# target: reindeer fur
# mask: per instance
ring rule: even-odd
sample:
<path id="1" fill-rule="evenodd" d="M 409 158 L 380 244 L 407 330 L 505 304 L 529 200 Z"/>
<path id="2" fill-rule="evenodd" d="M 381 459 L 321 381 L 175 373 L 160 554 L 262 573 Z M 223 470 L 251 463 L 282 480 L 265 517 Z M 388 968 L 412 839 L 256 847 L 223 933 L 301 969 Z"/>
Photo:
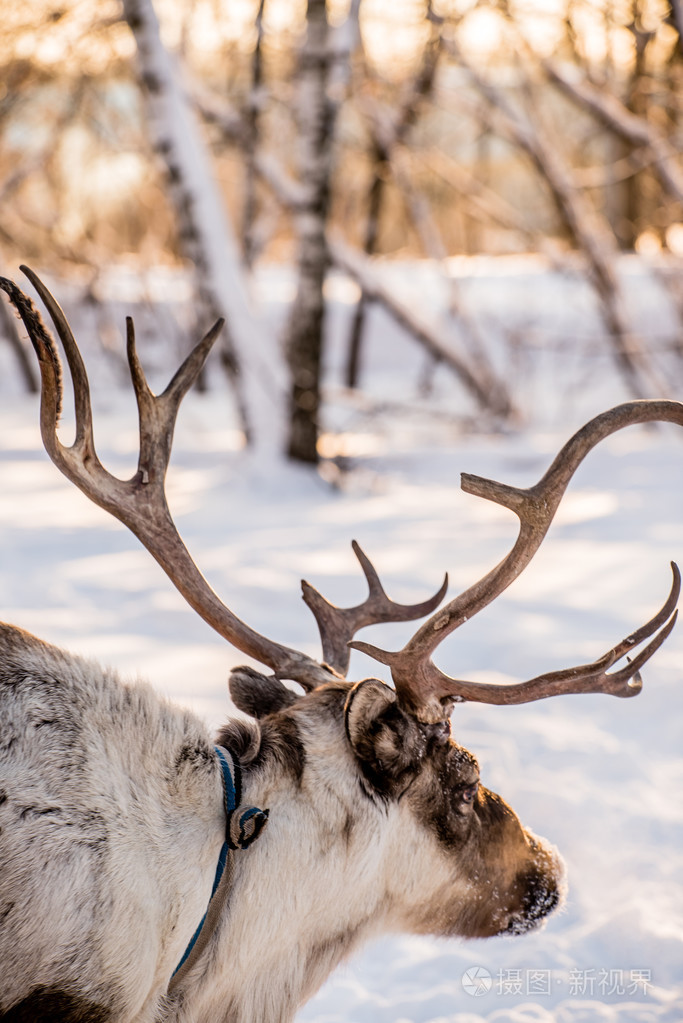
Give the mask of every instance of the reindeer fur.
<path id="1" fill-rule="evenodd" d="M 495 795 L 480 788 L 472 808 L 464 800 L 478 774 L 474 757 L 432 726 L 424 726 L 399 710 L 392 692 L 380 682 L 328 684 L 301 698 L 276 681 L 244 668 L 233 675 L 232 693 L 237 704 L 260 720 L 231 721 L 217 737 L 242 759 L 246 800 L 271 810 L 266 832 L 247 850 L 238 852 L 231 900 L 208 947 L 177 991 L 167 997 L 169 979 L 207 905 L 225 826 L 221 776 L 205 726 L 190 713 L 167 703 L 145 684 L 122 685 L 114 673 L 48 645 L 11 625 L 0 628 L 0 1022 L 84 1023 L 286 1023 L 340 962 L 366 939 L 387 931 L 475 936 L 527 930 L 548 913 L 560 899 L 562 868 L 556 852 L 523 829 L 510 809 Z"/>

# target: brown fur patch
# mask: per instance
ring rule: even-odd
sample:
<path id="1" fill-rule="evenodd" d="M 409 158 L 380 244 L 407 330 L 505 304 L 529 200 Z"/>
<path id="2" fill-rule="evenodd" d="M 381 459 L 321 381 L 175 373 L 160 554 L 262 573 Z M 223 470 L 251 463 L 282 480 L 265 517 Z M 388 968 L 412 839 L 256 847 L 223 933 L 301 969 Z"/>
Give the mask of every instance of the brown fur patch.
<path id="1" fill-rule="evenodd" d="M 232 670 L 229 680 L 229 688 L 231 697 L 236 706 L 245 713 L 258 719 L 286 708 L 296 701 L 297 695 L 286 687 L 283 682 L 273 676 L 266 676 L 247 666 L 242 666 Z"/>
<path id="2" fill-rule="evenodd" d="M 451 740 L 446 744 L 430 745 L 430 757 L 426 758 L 420 779 L 409 797 L 419 820 L 432 831 L 447 849 L 452 850 L 454 843 L 462 843 L 471 827 L 473 810 L 481 801 L 479 793 L 474 804 L 466 804 L 462 796 L 479 778 L 477 758 Z"/>
<path id="3" fill-rule="evenodd" d="M 295 720 L 283 713 L 266 716 L 258 725 L 252 722 L 234 720 L 229 722 L 218 731 L 217 743 L 224 746 L 237 756 L 245 772 L 257 771 L 270 762 L 275 762 L 295 779 L 300 782 L 305 764 L 305 752 Z"/>
<path id="4" fill-rule="evenodd" d="M 418 821 L 436 837 L 445 854 L 454 864 L 454 894 L 442 891 L 432 905 L 420 907 L 419 920 L 413 921 L 416 929 L 429 933 L 467 937 L 487 937 L 502 933 L 520 934 L 534 927 L 557 906 L 561 896 L 561 868 L 545 845 L 526 832 L 509 806 L 495 793 L 481 786 L 472 800 L 471 795 L 479 774 L 476 760 L 468 751 L 451 741 L 446 747 L 432 749 L 418 778 L 407 795 Z"/>
<path id="5" fill-rule="evenodd" d="M 404 793 L 419 771 L 429 743 L 423 726 L 399 708 L 392 690 L 376 680 L 370 679 L 357 684 L 349 691 L 345 706 L 346 732 L 362 773 L 371 790 L 385 799 L 398 798 Z"/>
<path id="6" fill-rule="evenodd" d="M 41 986 L 34 989 L 26 998 L 0 1015 L 0 1023 L 51 1023 L 107 1023 L 111 1018 L 111 1010 L 76 994 L 57 989 Z"/>

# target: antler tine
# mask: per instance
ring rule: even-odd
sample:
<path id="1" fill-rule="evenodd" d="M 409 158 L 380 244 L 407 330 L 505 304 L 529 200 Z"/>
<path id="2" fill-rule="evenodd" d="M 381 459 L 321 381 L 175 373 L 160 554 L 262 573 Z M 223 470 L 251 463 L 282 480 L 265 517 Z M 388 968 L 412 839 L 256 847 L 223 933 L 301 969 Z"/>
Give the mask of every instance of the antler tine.
<path id="1" fill-rule="evenodd" d="M 140 437 L 139 471 L 143 482 L 160 486 L 163 492 L 163 483 L 169 462 L 176 420 L 181 401 L 198 377 L 225 322 L 223 318 L 218 319 L 204 337 L 185 359 L 162 394 L 158 396 L 153 394 L 148 384 L 136 350 L 134 323 L 131 317 L 126 317 L 127 357 L 138 409 Z"/>
<path id="2" fill-rule="evenodd" d="M 351 544 L 368 583 L 369 595 L 363 603 L 353 607 L 344 609 L 334 606 L 306 581 L 302 581 L 303 599 L 314 614 L 319 628 L 323 650 L 323 660 L 342 676 L 347 674 L 349 663 L 349 642 L 356 632 L 368 625 L 389 622 L 401 622 L 415 620 L 431 613 L 439 605 L 447 590 L 448 578 L 446 574 L 443 584 L 434 596 L 424 602 L 408 605 L 396 603 L 388 597 L 374 567 L 355 539 Z"/>
<path id="3" fill-rule="evenodd" d="M 594 418 L 573 436 L 562 449 L 540 481 L 528 490 L 467 474 L 462 475 L 462 489 L 471 494 L 488 499 L 513 511 L 520 521 L 519 535 L 511 551 L 493 570 L 423 623 L 409 643 L 400 652 L 385 651 L 366 643 L 354 642 L 350 644 L 390 667 L 399 700 L 424 721 L 438 721 L 447 714 L 448 703 L 460 699 L 482 699 L 466 695 L 466 688 L 474 685 L 449 678 L 432 663 L 431 655 L 444 638 L 490 603 L 512 583 L 528 564 L 544 539 L 565 490 L 577 468 L 592 448 L 609 435 L 629 425 L 658 421 L 683 425 L 683 403 L 665 400 L 644 400 L 622 404 Z M 494 691 L 500 688 L 491 686 L 493 697 L 490 702 L 497 702 Z"/>
<path id="4" fill-rule="evenodd" d="M 40 360 L 42 378 L 41 427 L 46 450 L 59 469 L 94 502 L 120 520 L 138 537 L 169 577 L 186 601 L 216 632 L 241 651 L 271 668 L 278 677 L 292 679 L 311 686 L 330 680 L 331 672 L 303 653 L 269 640 L 246 625 L 222 603 L 199 571 L 176 530 L 167 505 L 163 482 L 170 455 L 173 430 L 179 404 L 198 374 L 223 323 L 219 321 L 192 351 L 160 397 L 151 393 L 136 353 L 132 320 L 128 325 L 128 357 L 140 418 L 141 447 L 139 468 L 134 477 L 124 482 L 105 470 L 94 453 L 88 383 L 85 367 L 65 317 L 53 296 L 32 271 L 24 269 L 46 304 L 64 344 L 76 394 L 78 423 L 77 440 L 71 448 L 64 447 L 55 436 L 61 392 L 61 366 L 57 349 L 28 298 L 12 283 L 0 278 L 0 287 L 7 291 L 23 319 Z"/>
<path id="5" fill-rule="evenodd" d="M 434 696 L 441 700 L 446 699 L 456 702 L 476 702 L 498 705 L 522 704 L 558 695 L 594 693 L 602 693 L 623 698 L 636 696 L 643 686 L 639 671 L 672 632 L 678 613 L 674 610 L 680 594 L 681 578 L 677 565 L 672 562 L 673 583 L 668 599 L 661 609 L 650 621 L 620 642 L 603 656 L 592 663 L 547 673 L 525 682 L 501 685 L 472 682 L 449 678 L 431 663 L 428 675 Z M 652 640 L 619 671 L 609 674 L 609 669 L 630 650 L 650 636 Z"/>
<path id="6" fill-rule="evenodd" d="M 76 423 L 76 436 L 72 449 L 90 458 L 96 458 L 94 444 L 89 382 L 83 361 L 62 308 L 37 275 L 29 267 L 22 265 L 20 269 L 33 285 L 48 311 L 63 345 L 73 382 Z M 47 345 L 50 360 L 40 359 L 41 375 L 43 382 L 42 394 L 48 399 L 47 417 L 41 416 L 41 431 L 44 426 L 49 426 L 48 434 L 51 444 L 65 452 L 56 435 L 57 415 L 52 416 L 51 379 L 46 380 L 43 366 L 51 376 L 52 368 L 59 359 L 54 343 Z M 35 339 L 30 326 L 25 320 L 25 324 L 35 347 L 45 344 L 45 338 L 38 335 Z M 47 441 L 43 431 L 43 440 L 47 447 Z"/>
<path id="7" fill-rule="evenodd" d="M 26 326 L 39 362 L 41 377 L 41 433 L 46 449 L 56 451 L 59 445 L 56 435 L 56 426 L 62 411 L 62 368 L 54 341 L 44 325 L 39 313 L 32 302 L 11 280 L 0 277 L 0 290 L 4 290 Z"/>
<path id="8" fill-rule="evenodd" d="M 38 358 L 41 376 L 41 404 L 40 419 L 41 435 L 46 449 L 53 460 L 64 472 L 68 472 L 71 450 L 62 445 L 57 436 L 57 426 L 62 411 L 63 389 L 63 377 L 61 363 L 55 343 L 32 302 L 12 281 L 0 277 L 0 288 L 6 292 L 24 323 Z M 43 297 L 55 325 L 64 342 L 74 374 L 74 392 L 76 416 L 76 437 L 73 448 L 90 454 L 92 464 L 96 463 L 93 444 L 88 382 L 83 365 L 74 349 L 73 338 L 61 308 L 37 277 L 27 267 L 22 267 Z"/>

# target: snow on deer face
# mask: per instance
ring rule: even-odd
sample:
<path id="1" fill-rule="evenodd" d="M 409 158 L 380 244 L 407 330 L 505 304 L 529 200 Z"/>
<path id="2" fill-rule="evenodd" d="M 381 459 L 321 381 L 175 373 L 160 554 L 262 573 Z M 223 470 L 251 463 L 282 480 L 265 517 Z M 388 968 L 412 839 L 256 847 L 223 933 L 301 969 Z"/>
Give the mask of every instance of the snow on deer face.
<path id="1" fill-rule="evenodd" d="M 231 725 L 222 738 L 234 747 L 240 741 L 242 756 L 266 772 L 269 758 L 290 772 L 320 818 L 321 834 L 336 836 L 335 870 L 358 877 L 365 864 L 366 882 L 381 892 L 377 912 L 384 915 L 386 929 L 470 938 L 523 933 L 539 925 L 561 902 L 564 885 L 564 867 L 556 850 L 524 828 L 511 808 L 496 794 L 481 786 L 476 758 L 452 739 L 446 725 L 426 725 L 401 709 L 391 688 L 376 680 L 327 684 L 299 699 L 278 682 L 239 668 L 231 678 L 231 691 L 237 706 L 261 720 L 261 730 Z M 382 854 L 369 856 L 369 847 Z"/>

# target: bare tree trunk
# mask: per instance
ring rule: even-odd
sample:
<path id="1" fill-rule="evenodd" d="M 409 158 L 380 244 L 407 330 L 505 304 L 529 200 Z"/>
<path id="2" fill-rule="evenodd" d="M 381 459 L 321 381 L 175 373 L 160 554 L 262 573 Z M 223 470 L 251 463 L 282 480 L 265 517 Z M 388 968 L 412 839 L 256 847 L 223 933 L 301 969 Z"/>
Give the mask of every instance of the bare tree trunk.
<path id="1" fill-rule="evenodd" d="M 256 21 L 256 37 L 252 65 L 252 78 L 250 94 L 244 113 L 243 123 L 244 127 L 243 140 L 245 159 L 244 181 L 245 185 L 244 204 L 242 224 L 242 245 L 245 263 L 248 268 L 252 267 L 255 255 L 255 244 L 254 229 L 257 212 L 256 179 L 254 167 L 258 145 L 259 121 L 262 100 L 263 76 L 262 51 L 264 0 L 259 0 Z"/>
<path id="2" fill-rule="evenodd" d="M 373 154 L 374 169 L 368 195 L 368 204 L 363 247 L 364 253 L 369 257 L 375 250 L 377 241 L 384 188 L 383 175 L 377 169 L 384 161 L 385 157 L 380 148 L 375 144 Z M 362 343 L 366 312 L 369 300 L 366 290 L 362 290 L 355 308 L 349 340 L 345 379 L 346 385 L 350 388 L 356 388 L 359 381 Z"/>
<path id="3" fill-rule="evenodd" d="M 374 123 L 372 155 L 373 167 L 367 201 L 367 216 L 363 250 L 368 257 L 375 252 L 385 191 L 385 176 L 383 172 L 388 166 L 391 149 L 405 139 L 417 118 L 421 101 L 432 92 L 441 49 L 440 25 L 432 18 L 432 31 L 423 51 L 421 65 L 391 125 L 380 131 L 377 116 L 373 117 Z M 358 387 L 366 312 L 368 305 L 368 296 L 362 291 L 354 312 L 350 335 L 346 371 L 346 385 L 351 388 Z M 428 15 L 431 15 L 431 0 L 428 4 Z"/>
<path id="4" fill-rule="evenodd" d="M 631 111 L 613 94 L 599 89 L 587 81 L 575 79 L 553 62 L 545 61 L 544 67 L 550 79 L 580 106 L 588 110 L 605 125 L 632 145 L 647 148 L 663 186 L 676 201 L 683 202 L 683 173 L 680 167 L 680 155 L 666 137 L 646 118 Z"/>
<path id="5" fill-rule="evenodd" d="M 640 29 L 642 22 L 641 0 L 631 0 L 631 16 L 629 28 L 635 44 L 635 60 L 624 101 L 627 110 L 647 123 L 647 89 L 646 80 L 647 70 L 646 53 L 649 36 Z M 632 174 L 625 182 L 624 224 L 615 224 L 615 233 L 619 239 L 623 249 L 635 251 L 643 207 L 643 198 L 644 172 Z M 627 155 L 633 152 L 634 144 L 626 139 L 624 147 Z"/>
<path id="6" fill-rule="evenodd" d="M 406 164 L 407 152 L 398 148 L 393 148 L 389 165 L 394 178 L 401 190 L 416 231 L 421 239 L 426 255 L 440 265 L 443 277 L 449 292 L 449 316 L 458 329 L 459 337 L 468 358 L 460 360 L 463 365 L 467 363 L 470 379 L 477 382 L 476 393 L 478 400 L 486 396 L 483 407 L 498 419 L 507 419 L 518 415 L 505 383 L 496 372 L 488 356 L 484 341 L 475 319 L 470 315 L 456 279 L 448 273 L 445 267 L 446 250 L 437 225 L 432 216 L 427 202 L 424 197 L 414 189 Z"/>
<path id="7" fill-rule="evenodd" d="M 672 21 L 676 29 L 678 37 L 678 49 L 681 54 L 683 54 L 683 3 L 679 0 L 670 0 L 672 16 Z"/>
<path id="8" fill-rule="evenodd" d="M 303 199 L 295 214 L 299 245 L 297 294 L 291 310 L 285 337 L 291 381 L 288 454 L 293 460 L 311 463 L 318 462 L 317 444 L 319 428 L 320 378 L 325 308 L 323 290 L 328 262 L 326 227 L 329 202 L 329 182 L 335 109 L 328 99 L 329 57 L 329 31 L 325 0 L 308 0 L 306 39 L 300 56 L 298 116 L 299 126 L 299 162 Z"/>
<path id="9" fill-rule="evenodd" d="M 436 329 L 417 312 L 395 296 L 385 287 L 373 271 L 371 264 L 358 250 L 353 250 L 338 239 L 329 242 L 329 253 L 334 264 L 356 281 L 371 301 L 381 304 L 394 321 L 408 332 L 429 354 L 433 359 L 447 365 L 456 375 L 466 390 L 475 400 L 480 408 L 498 417 L 509 415 L 510 409 L 505 398 L 491 392 L 491 385 L 489 379 L 481 379 L 464 358 L 445 343 L 440 331 Z M 504 411 L 497 405 L 500 400 L 505 402 Z"/>
<path id="10" fill-rule="evenodd" d="M 557 147 L 546 134 L 537 110 L 533 119 L 521 117 L 500 90 L 484 78 L 469 62 L 455 40 L 449 40 L 448 46 L 456 60 L 466 71 L 481 94 L 499 115 L 504 133 L 527 153 L 550 188 L 559 211 L 575 243 L 585 253 L 591 272 L 591 281 L 600 299 L 603 318 L 613 350 L 616 363 L 634 397 L 643 399 L 653 388 L 656 394 L 666 395 L 669 389 L 646 359 L 640 342 L 631 329 L 622 290 L 614 268 L 617 251 L 613 236 L 608 226 L 574 182 L 570 170 Z"/>
<path id="11" fill-rule="evenodd" d="M 152 145 L 166 167 L 168 189 L 176 216 L 181 248 L 185 256 L 194 264 L 199 305 L 197 318 L 202 320 L 201 329 L 218 316 L 226 317 L 229 332 L 224 335 L 223 361 L 232 383 L 243 429 L 247 437 L 251 438 L 251 420 L 244 395 L 236 346 L 244 352 L 253 344 L 258 331 L 248 307 L 236 242 L 216 183 L 212 173 L 198 125 L 182 85 L 180 72 L 162 42 L 152 0 L 123 0 L 124 15 L 136 39 L 140 75 Z"/>

